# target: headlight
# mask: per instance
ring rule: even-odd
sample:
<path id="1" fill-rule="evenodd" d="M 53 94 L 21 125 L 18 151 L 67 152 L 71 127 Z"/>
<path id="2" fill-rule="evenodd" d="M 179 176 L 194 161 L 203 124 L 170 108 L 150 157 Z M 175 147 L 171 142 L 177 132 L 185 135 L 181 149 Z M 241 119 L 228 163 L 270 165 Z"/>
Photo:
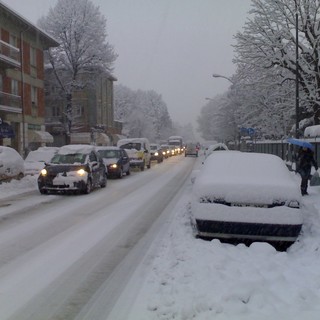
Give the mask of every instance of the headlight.
<path id="1" fill-rule="evenodd" d="M 111 163 L 110 168 L 116 169 L 118 167 L 117 164 L 112 164 Z"/>
<path id="2" fill-rule="evenodd" d="M 159 155 L 158 152 L 155 152 L 155 156 L 158 156 Z"/>
<path id="3" fill-rule="evenodd" d="M 47 171 L 46 169 L 42 169 L 40 172 L 42 176 L 46 176 L 48 172 Z"/>
<path id="4" fill-rule="evenodd" d="M 298 201 L 294 200 L 293 200 L 288 203 L 288 207 L 293 208 L 298 208 L 296 209 L 300 208 L 300 205 Z"/>
<path id="5" fill-rule="evenodd" d="M 81 176 L 85 175 L 86 171 L 83 169 L 79 169 L 77 172 L 77 174 Z"/>

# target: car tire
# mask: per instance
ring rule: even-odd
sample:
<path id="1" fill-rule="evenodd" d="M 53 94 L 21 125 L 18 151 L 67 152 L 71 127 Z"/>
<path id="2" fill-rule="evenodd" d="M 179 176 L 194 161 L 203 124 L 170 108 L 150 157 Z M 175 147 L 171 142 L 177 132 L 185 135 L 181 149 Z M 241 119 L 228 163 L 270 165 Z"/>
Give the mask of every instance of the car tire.
<path id="1" fill-rule="evenodd" d="M 17 177 L 17 180 L 21 180 L 24 176 L 25 175 L 21 172 L 20 172 Z"/>
<path id="2" fill-rule="evenodd" d="M 130 175 L 131 174 L 130 167 L 126 173 L 126 175 Z"/>
<path id="3" fill-rule="evenodd" d="M 123 176 L 123 171 L 121 167 L 118 174 L 118 178 L 121 179 Z"/>
<path id="4" fill-rule="evenodd" d="M 86 194 L 90 194 L 92 190 L 92 181 L 89 177 L 85 187 L 84 192 Z"/>
<path id="5" fill-rule="evenodd" d="M 40 190 L 39 188 L 40 193 L 43 195 L 49 194 L 47 192 L 47 191 L 41 188 Z"/>

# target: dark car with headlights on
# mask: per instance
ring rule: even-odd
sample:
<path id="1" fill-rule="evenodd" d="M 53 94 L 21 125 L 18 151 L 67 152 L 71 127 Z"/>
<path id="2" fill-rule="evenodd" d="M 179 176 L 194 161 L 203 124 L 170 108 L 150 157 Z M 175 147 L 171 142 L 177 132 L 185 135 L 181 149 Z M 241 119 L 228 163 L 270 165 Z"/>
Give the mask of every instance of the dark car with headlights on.
<path id="1" fill-rule="evenodd" d="M 118 147 L 112 146 L 102 146 L 96 148 L 98 153 L 99 153 L 102 158 L 107 170 L 108 177 L 113 177 L 122 178 L 124 174 L 126 175 L 130 175 L 130 160 L 128 155 L 126 151 L 125 150 Z"/>
<path id="2" fill-rule="evenodd" d="M 151 161 L 158 161 L 156 162 L 160 163 L 162 162 L 164 157 L 163 152 L 159 144 L 150 144 L 150 149 Z"/>
<path id="3" fill-rule="evenodd" d="M 38 178 L 38 186 L 40 193 L 44 194 L 51 193 L 83 193 L 88 194 L 95 188 L 99 187 L 104 188 L 107 183 L 107 175 L 106 168 L 100 156 L 93 145 L 67 145 L 60 148 L 58 152 L 45 166 L 42 170 Z"/>

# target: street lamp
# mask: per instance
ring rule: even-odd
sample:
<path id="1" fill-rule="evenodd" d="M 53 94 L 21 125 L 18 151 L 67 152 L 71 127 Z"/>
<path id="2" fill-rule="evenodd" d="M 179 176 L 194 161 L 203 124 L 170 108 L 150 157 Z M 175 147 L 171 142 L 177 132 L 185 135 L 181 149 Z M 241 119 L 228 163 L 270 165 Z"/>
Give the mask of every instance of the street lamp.
<path id="1" fill-rule="evenodd" d="M 296 106 L 295 110 L 296 116 L 296 124 L 295 137 L 298 138 L 299 138 L 299 78 L 298 74 L 299 72 L 298 67 L 299 69 L 298 54 L 298 11 L 297 0 L 295 0 L 295 11 L 296 37 L 296 47 L 295 45 L 296 53 L 296 78 L 295 80 L 296 84 Z"/>
<path id="2" fill-rule="evenodd" d="M 235 84 L 234 81 L 233 81 L 228 77 L 218 74 L 213 74 L 211 75 L 215 78 L 223 78 L 227 80 L 233 84 L 234 85 Z"/>

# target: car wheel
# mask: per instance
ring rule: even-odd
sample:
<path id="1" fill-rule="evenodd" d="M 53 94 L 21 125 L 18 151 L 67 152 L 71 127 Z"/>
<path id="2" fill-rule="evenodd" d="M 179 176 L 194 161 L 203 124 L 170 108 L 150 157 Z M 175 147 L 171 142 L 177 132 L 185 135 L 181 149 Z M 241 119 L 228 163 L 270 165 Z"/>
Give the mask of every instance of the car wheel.
<path id="1" fill-rule="evenodd" d="M 24 174 L 22 172 L 18 174 L 17 179 L 17 180 L 21 180 L 24 176 Z"/>
<path id="2" fill-rule="evenodd" d="M 85 187 L 84 193 L 87 194 L 91 193 L 92 189 L 92 182 L 90 178 L 89 177 Z"/>
<path id="3" fill-rule="evenodd" d="M 130 167 L 126 173 L 126 175 L 130 175 L 131 174 Z"/>
<path id="4" fill-rule="evenodd" d="M 123 176 L 123 171 L 121 167 L 118 174 L 118 178 L 121 179 Z"/>
<path id="5" fill-rule="evenodd" d="M 39 188 L 40 193 L 43 194 L 47 194 L 47 191 L 41 188 L 40 190 Z"/>
<path id="6" fill-rule="evenodd" d="M 107 184 L 107 174 L 105 173 L 101 182 L 100 185 L 101 188 L 105 188 Z"/>

